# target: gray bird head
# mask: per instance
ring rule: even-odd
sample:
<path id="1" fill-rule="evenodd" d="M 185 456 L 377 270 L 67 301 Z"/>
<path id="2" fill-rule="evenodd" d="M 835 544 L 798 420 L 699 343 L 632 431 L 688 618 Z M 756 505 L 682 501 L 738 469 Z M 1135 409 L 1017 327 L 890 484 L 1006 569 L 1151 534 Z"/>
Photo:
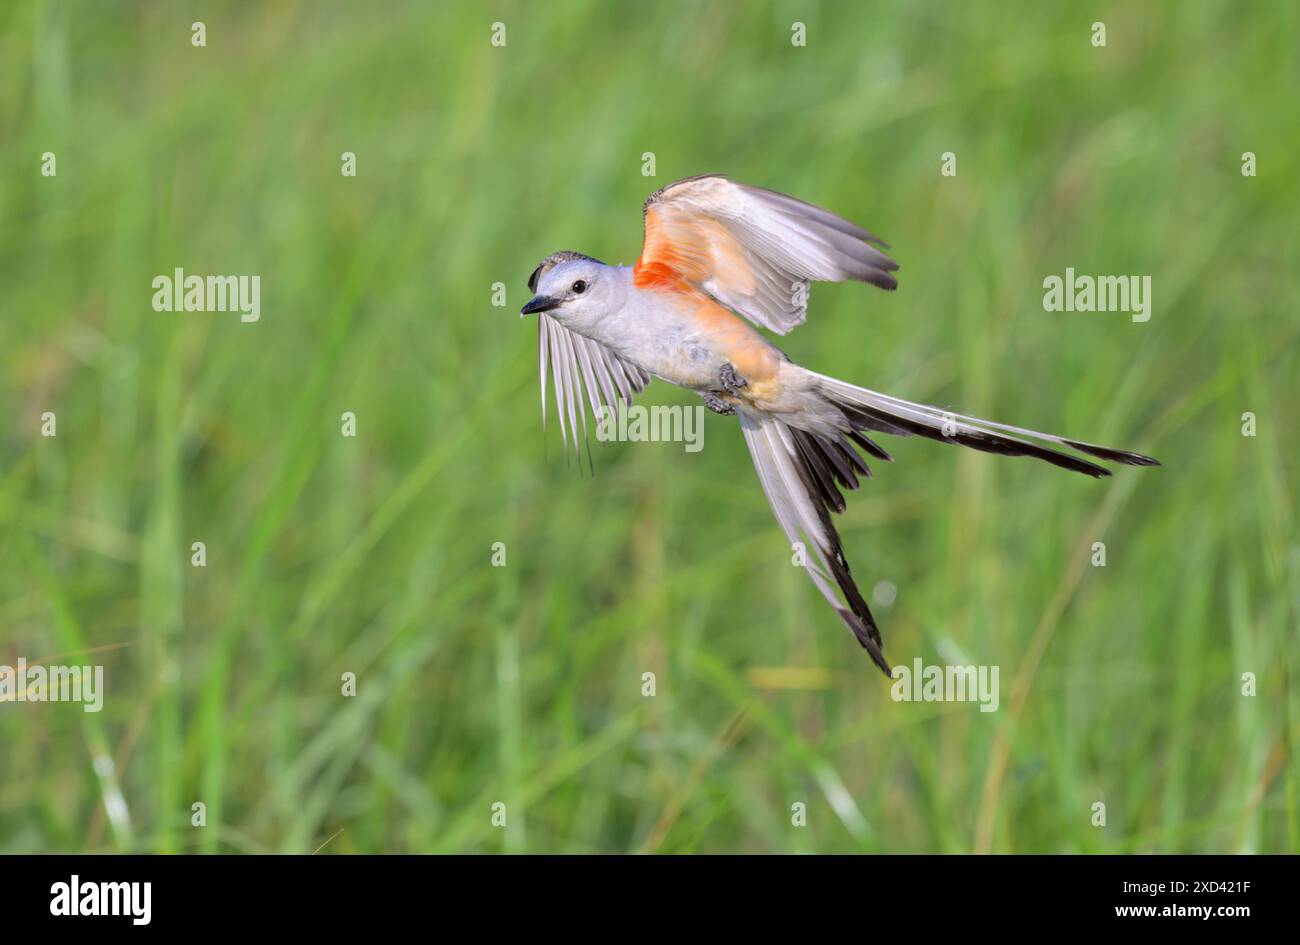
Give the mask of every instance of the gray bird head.
<path id="1" fill-rule="evenodd" d="M 622 305 L 625 287 L 617 275 L 615 269 L 591 257 L 571 251 L 562 251 L 551 255 L 542 261 L 529 278 L 528 285 L 534 296 L 521 310 L 521 316 L 546 311 L 562 323 L 584 323 L 615 310 Z"/>

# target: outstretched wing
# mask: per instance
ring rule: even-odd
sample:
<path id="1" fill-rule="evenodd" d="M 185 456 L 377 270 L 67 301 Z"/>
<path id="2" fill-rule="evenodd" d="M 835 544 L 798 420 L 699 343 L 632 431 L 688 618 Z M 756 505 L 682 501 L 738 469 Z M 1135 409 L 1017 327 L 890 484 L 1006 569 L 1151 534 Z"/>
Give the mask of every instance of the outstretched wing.
<path id="1" fill-rule="evenodd" d="M 892 291 L 897 264 L 875 247 L 889 247 L 867 231 L 823 209 L 782 194 L 733 182 L 725 177 L 712 175 L 689 178 L 669 185 L 649 196 L 644 207 L 644 240 L 642 254 L 635 267 L 635 282 L 639 287 L 694 285 L 756 324 L 782 335 L 805 321 L 809 282 L 859 280 Z"/>
<path id="2" fill-rule="evenodd" d="M 584 439 L 587 431 L 586 409 L 582 401 L 584 387 L 595 418 L 599 419 L 603 407 L 616 411 L 618 400 L 627 403 L 648 384 L 650 377 L 647 372 L 623 359 L 601 344 L 567 329 L 546 313 L 539 313 L 539 370 L 543 428 L 546 424 L 547 380 L 549 363 L 563 442 L 571 439 L 576 451 L 581 451 L 578 436 L 578 416 L 581 420 Z"/>

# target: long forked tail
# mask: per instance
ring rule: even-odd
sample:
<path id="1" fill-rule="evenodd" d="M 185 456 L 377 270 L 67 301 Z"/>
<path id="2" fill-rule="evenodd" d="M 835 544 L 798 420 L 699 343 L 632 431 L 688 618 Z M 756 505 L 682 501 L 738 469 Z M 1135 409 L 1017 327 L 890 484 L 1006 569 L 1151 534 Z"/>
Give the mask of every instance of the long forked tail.
<path id="1" fill-rule="evenodd" d="M 852 490 L 872 474 L 857 449 L 888 462 L 893 458 L 865 434 L 875 432 L 901 436 L 917 435 L 1004 455 L 1027 455 L 1097 478 L 1112 475 L 1109 469 L 1081 457 L 1043 444 L 1066 447 L 1092 457 L 1129 465 L 1156 466 L 1159 461 L 1144 455 L 946 412 L 934 406 L 912 403 L 819 375 L 811 375 L 822 398 L 837 410 L 845 429 L 833 434 L 826 433 L 825 416 L 819 418 L 819 433 L 802 429 L 772 415 L 739 411 L 740 425 L 768 502 L 790 543 L 804 543 L 803 565 L 817 588 L 887 676 L 891 670 L 883 655 L 881 633 L 851 574 L 829 512 L 842 512 L 846 506 L 840 489 Z M 836 595 L 832 579 L 844 600 Z"/>
<path id="2" fill-rule="evenodd" d="M 1117 449 L 949 412 L 937 407 L 911 402 L 809 372 L 823 397 L 839 409 L 855 431 L 872 431 L 901 436 L 915 435 L 1003 455 L 1031 456 L 1061 467 L 1100 478 L 1113 475 L 1108 468 L 1054 447 L 1065 447 L 1102 460 L 1135 466 L 1160 466 L 1157 460 L 1135 452 Z"/>
<path id="3" fill-rule="evenodd" d="M 836 440 L 799 430 L 775 418 L 741 411 L 738 415 L 750 454 L 771 508 L 791 544 L 803 543 L 803 565 L 813 582 L 886 676 L 891 670 L 883 655 L 880 631 L 852 577 L 828 510 L 844 511 L 844 501 L 835 483 L 852 490 L 858 486 L 858 474 L 869 476 L 870 472 L 847 438 Z M 838 598 L 829 580 L 835 580 L 847 604 Z"/>

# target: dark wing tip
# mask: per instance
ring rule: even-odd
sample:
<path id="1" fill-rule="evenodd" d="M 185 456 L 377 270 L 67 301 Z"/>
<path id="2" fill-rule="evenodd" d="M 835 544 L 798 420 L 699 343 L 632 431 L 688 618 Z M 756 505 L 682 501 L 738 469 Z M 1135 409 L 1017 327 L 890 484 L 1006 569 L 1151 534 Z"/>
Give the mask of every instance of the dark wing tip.
<path id="1" fill-rule="evenodd" d="M 867 283 L 888 291 L 896 290 L 898 286 L 897 280 L 886 272 L 879 270 L 873 270 L 862 280 Z"/>

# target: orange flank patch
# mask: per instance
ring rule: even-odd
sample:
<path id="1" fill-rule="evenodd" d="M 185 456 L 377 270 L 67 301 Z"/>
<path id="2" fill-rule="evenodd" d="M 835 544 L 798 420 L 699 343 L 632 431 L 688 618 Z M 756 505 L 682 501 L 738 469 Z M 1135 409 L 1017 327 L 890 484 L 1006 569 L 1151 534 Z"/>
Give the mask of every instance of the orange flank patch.
<path id="1" fill-rule="evenodd" d="M 781 397 L 782 387 L 780 372 L 781 357 L 777 351 L 745 320 L 703 294 L 697 294 L 694 314 L 711 339 L 712 345 L 748 383 L 736 397 L 728 399 L 749 403 L 760 408 L 767 408 Z"/>
<path id="2" fill-rule="evenodd" d="M 737 399 L 758 404 L 780 396 L 780 355 L 754 327 L 700 288 L 705 281 L 738 296 L 753 293 L 756 279 L 749 260 L 738 242 L 723 225 L 704 214 L 670 206 L 652 205 L 646 211 L 643 251 L 633 269 L 633 283 L 638 289 L 662 291 L 673 296 L 674 303 L 688 308 L 712 348 L 724 356 L 748 383 Z"/>
<path id="3" fill-rule="evenodd" d="M 714 348 L 724 355 L 740 375 L 753 385 L 776 377 L 780 361 L 779 355 L 754 328 L 742 318 L 706 296 L 700 296 L 695 307 L 694 315 L 711 338 Z"/>

